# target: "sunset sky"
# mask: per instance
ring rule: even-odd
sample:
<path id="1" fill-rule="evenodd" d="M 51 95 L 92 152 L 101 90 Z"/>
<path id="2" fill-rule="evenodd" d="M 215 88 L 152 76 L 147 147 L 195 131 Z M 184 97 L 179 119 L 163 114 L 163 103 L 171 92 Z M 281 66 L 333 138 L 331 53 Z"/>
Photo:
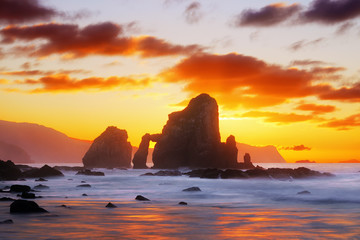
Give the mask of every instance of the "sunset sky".
<path id="1" fill-rule="evenodd" d="M 279 2 L 267 0 L 246 1 L 232 0 L 78 0 L 74 1 L 52 0 L 43 1 L 27 0 L 0 0 L 0 120 L 37 123 L 53 128 L 75 138 L 93 140 L 110 124 L 127 130 L 130 142 L 137 146 L 145 133 L 159 133 L 166 122 L 169 113 L 183 109 L 190 98 L 204 92 L 217 99 L 220 113 L 220 130 L 223 141 L 232 133 L 238 142 L 259 146 L 274 145 L 288 162 L 307 159 L 322 162 L 360 159 L 360 0 L 304 0 Z"/>

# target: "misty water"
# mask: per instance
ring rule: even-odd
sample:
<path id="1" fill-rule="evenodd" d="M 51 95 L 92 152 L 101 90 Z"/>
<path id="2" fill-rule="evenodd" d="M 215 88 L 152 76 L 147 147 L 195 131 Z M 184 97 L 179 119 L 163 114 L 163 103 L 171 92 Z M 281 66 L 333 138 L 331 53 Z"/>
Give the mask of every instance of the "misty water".
<path id="1" fill-rule="evenodd" d="M 157 176 L 139 176 L 147 172 L 156 172 L 157 170 L 143 170 L 97 169 L 104 172 L 106 176 L 77 176 L 75 171 L 62 171 L 66 177 L 49 178 L 47 182 L 35 182 L 32 178 L 24 182 L 16 181 L 0 182 L 0 188 L 14 184 L 25 184 L 33 187 L 41 183 L 50 187 L 35 194 L 44 197 L 34 200 L 42 207 L 50 212 L 45 214 L 9 214 L 9 202 L 0 202 L 0 222 L 11 218 L 15 224 L 0 224 L 0 239 L 139 239 L 143 238 L 168 239 L 287 239 L 360 239 L 360 164 L 262 164 L 263 167 L 297 167 L 304 166 L 318 171 L 335 173 L 336 177 L 316 178 L 301 180 L 237 179 L 210 179 L 190 178 L 186 176 L 167 177 Z M 148 202 L 140 202 L 135 200 L 136 195 L 142 195 L 152 200 Z M 181 190 L 195 186 L 199 187 L 201 192 L 185 192 Z M 118 207 L 110 209 L 104 207 L 110 201 Z M 91 188 L 76 187 L 83 182 L 90 184 Z M 15 195 L 7 193 L 0 193 L 1 197 L 15 197 Z M 188 202 L 187 206 L 177 205 L 181 201 Z M 312 194 L 297 194 L 302 191 L 308 191 Z M 64 203 L 67 207 L 60 207 Z"/>

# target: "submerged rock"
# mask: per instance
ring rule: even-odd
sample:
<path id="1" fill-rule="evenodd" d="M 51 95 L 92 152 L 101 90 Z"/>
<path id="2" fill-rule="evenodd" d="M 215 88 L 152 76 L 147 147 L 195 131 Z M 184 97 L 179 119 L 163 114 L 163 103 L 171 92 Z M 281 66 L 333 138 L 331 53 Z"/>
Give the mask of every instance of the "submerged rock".
<path id="1" fill-rule="evenodd" d="M 114 126 L 110 126 L 98 137 L 95 139 L 89 149 L 83 157 L 83 161 L 84 167 L 89 168 L 106 168 L 125 167 L 127 168 L 131 166 L 131 160 L 132 148 L 131 143 L 127 141 L 128 137 L 126 130 L 121 130 Z"/>
<path id="2" fill-rule="evenodd" d="M 97 171 L 93 171 L 86 169 L 84 170 L 79 171 L 75 174 L 77 175 L 81 175 L 94 176 L 104 176 L 106 175 L 102 172 Z"/>
<path id="3" fill-rule="evenodd" d="M 184 202 L 182 201 L 177 204 L 179 205 L 188 205 L 187 202 Z"/>
<path id="4" fill-rule="evenodd" d="M 43 178 L 39 178 L 34 181 L 42 181 L 40 182 L 49 181 Z"/>
<path id="5" fill-rule="evenodd" d="M 296 194 L 301 195 L 308 195 L 312 193 L 306 190 L 303 191 L 301 191 Z"/>
<path id="6" fill-rule="evenodd" d="M 151 200 L 141 195 L 137 195 L 135 199 L 135 200 L 142 201 L 149 201 Z"/>
<path id="7" fill-rule="evenodd" d="M 6 219 L 8 220 L 0 221 L 0 224 L 13 224 L 14 223 L 12 219 Z"/>
<path id="8" fill-rule="evenodd" d="M 181 191 L 188 191 L 186 192 L 192 191 L 190 192 L 196 191 L 200 191 L 202 190 L 198 187 L 191 187 L 189 188 L 184 189 Z"/>
<path id="9" fill-rule="evenodd" d="M 16 180 L 21 177 L 22 177 L 22 173 L 20 169 L 11 161 L 9 160 L 5 162 L 5 161 L 0 160 L 0 180 Z"/>
<path id="10" fill-rule="evenodd" d="M 37 185 L 33 188 L 36 189 L 49 189 L 49 187 L 45 185 L 40 184 L 38 185 Z"/>
<path id="11" fill-rule="evenodd" d="M 42 213 L 49 212 L 44 209 L 40 207 L 39 207 L 37 203 L 33 201 L 21 200 L 15 200 L 10 206 L 10 213 Z"/>
<path id="12" fill-rule="evenodd" d="M 220 176 L 223 179 L 245 179 L 250 177 L 247 174 L 240 170 L 232 169 L 227 169 L 221 173 Z"/>
<path id="13" fill-rule="evenodd" d="M 35 199 L 36 197 L 34 193 L 24 192 L 20 195 L 22 197 L 20 198 L 29 199 Z"/>
<path id="14" fill-rule="evenodd" d="M 109 208 L 116 208 L 118 207 L 110 202 L 104 207 Z"/>
<path id="15" fill-rule="evenodd" d="M 26 171 L 23 173 L 25 177 L 30 178 L 38 178 L 53 177 L 64 176 L 63 173 L 58 170 L 47 165 L 45 165 L 39 169 L 36 169 L 36 168 Z"/>
<path id="16" fill-rule="evenodd" d="M 77 187 L 89 188 L 92 186 L 89 184 L 81 184 L 79 185 L 75 186 Z"/>

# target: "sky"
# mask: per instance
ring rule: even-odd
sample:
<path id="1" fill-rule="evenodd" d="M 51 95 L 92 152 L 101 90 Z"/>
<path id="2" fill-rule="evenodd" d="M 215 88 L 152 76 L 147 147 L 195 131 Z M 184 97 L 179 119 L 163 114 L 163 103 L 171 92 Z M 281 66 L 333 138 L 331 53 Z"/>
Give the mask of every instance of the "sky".
<path id="1" fill-rule="evenodd" d="M 201 93 L 208 93 L 217 100 L 219 107 L 221 136 L 223 141 L 231 134 L 235 136 L 237 142 L 258 146 L 275 145 L 287 162 L 306 160 L 321 162 L 334 162 L 360 158 L 360 7 L 360 0 L 304 0 L 279 2 L 268 0 L 245 1 L 231 0 L 101 0 L 80 0 L 74 1 L 52 0 L 0 0 L 0 120 L 37 123 L 60 131 L 73 138 L 93 140 L 110 125 L 127 130 L 131 144 L 137 146 L 145 133 L 159 133 L 166 122 L 169 113 L 183 109 L 191 98 Z"/>

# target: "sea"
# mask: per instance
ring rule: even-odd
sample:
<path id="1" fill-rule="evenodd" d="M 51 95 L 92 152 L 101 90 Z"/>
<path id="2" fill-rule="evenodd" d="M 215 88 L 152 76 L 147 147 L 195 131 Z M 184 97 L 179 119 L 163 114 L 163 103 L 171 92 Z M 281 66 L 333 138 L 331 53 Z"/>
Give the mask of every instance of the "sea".
<path id="1" fill-rule="evenodd" d="M 309 164 L 287 164 L 261 164 L 264 168 L 275 167 L 297 168 L 303 166 L 317 171 L 334 173 L 334 177 L 283 180 L 269 179 L 210 179 L 190 178 L 186 176 L 140 176 L 145 173 L 158 171 L 154 169 L 141 170 L 131 169 L 126 170 L 116 169 L 94 169 L 105 173 L 105 176 L 90 176 L 76 175 L 76 171 L 62 171 L 66 177 L 48 178 L 48 182 L 37 182 L 33 179 L 22 181 L 0 181 L 0 189 L 13 184 L 26 184 L 33 188 L 40 183 L 50 187 L 35 193 L 43 198 L 34 199 L 39 206 L 45 208 L 50 213 L 24 214 L 10 214 L 9 208 L 10 202 L 0 202 L 0 222 L 11 218 L 14 224 L 0 224 L 0 239 L 148 239 L 310 239 L 360 239 L 360 164 Z M 191 192 L 181 191 L 190 187 L 199 187 L 201 191 Z M 139 194 L 151 200 L 149 201 L 138 201 L 134 199 Z M 10 197 L 17 198 L 14 194 L 0 192 L 0 197 Z M 118 208 L 105 208 L 109 202 L 115 204 Z M 81 184 L 88 184 L 92 187 L 77 187 Z M 186 205 L 178 205 L 180 201 L 188 203 Z M 308 194 L 298 194 L 303 191 L 308 191 Z M 187 168 L 180 171 L 186 172 Z"/>

